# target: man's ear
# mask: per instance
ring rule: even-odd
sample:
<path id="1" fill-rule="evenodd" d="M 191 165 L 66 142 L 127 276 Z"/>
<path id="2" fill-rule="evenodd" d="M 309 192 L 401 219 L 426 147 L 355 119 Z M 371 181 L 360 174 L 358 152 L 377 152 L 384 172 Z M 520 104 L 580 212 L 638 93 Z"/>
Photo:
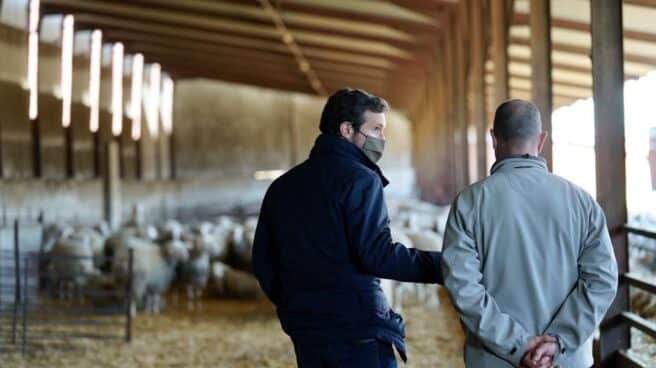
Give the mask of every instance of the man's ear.
<path id="1" fill-rule="evenodd" d="M 345 121 L 340 124 L 339 130 L 340 132 L 340 136 L 347 139 L 351 139 L 354 132 L 354 130 L 351 122 Z"/>
<path id="2" fill-rule="evenodd" d="M 548 132 L 541 132 L 539 136 L 538 149 L 538 153 L 540 153 L 541 152 L 543 148 L 545 143 L 548 136 Z"/>
<path id="3" fill-rule="evenodd" d="M 491 129 L 489 132 L 492 139 L 493 149 L 496 150 L 497 148 L 497 140 L 493 130 Z"/>

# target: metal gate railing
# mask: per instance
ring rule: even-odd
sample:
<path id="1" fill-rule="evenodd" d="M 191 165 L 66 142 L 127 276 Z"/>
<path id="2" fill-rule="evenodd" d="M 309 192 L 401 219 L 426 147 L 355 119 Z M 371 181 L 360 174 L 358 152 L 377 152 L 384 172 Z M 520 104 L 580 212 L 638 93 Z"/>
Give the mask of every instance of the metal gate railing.
<path id="1" fill-rule="evenodd" d="M 619 317 L 622 321 L 627 323 L 630 327 L 639 330 L 656 339 L 656 323 L 652 322 L 629 310 L 622 312 Z M 620 276 L 624 282 L 631 286 L 644 291 L 652 295 L 656 295 L 656 283 L 640 275 L 630 271 Z M 646 368 L 643 364 L 632 357 L 625 351 L 618 351 L 619 357 L 618 361 L 619 367 L 642 368 Z M 624 228 L 627 233 L 647 238 L 656 240 L 656 232 L 641 229 L 626 225 Z M 642 250 L 656 253 L 656 247 L 653 248 L 649 247 Z M 635 246 L 643 248 L 639 245 L 628 243 L 628 247 Z"/>
<path id="2" fill-rule="evenodd" d="M 46 253 L 39 251 L 21 251 L 21 229 L 23 225 L 16 220 L 13 227 L 13 249 L 0 248 L 0 353 L 25 353 L 38 348 L 72 349 L 83 339 L 132 341 L 132 300 L 133 252 L 128 255 L 127 275 L 118 278 L 110 273 L 103 273 L 95 266 L 108 260 L 103 256 L 77 256 Z"/>

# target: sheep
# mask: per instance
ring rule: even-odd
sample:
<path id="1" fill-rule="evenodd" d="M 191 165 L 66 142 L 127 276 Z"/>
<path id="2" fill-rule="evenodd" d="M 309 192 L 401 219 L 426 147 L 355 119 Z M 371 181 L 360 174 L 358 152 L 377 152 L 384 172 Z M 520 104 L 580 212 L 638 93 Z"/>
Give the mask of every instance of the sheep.
<path id="1" fill-rule="evenodd" d="M 439 206 L 414 199 L 399 199 L 392 203 L 395 203 L 392 219 L 392 223 L 396 226 L 406 227 L 415 230 L 431 230 L 443 234 L 444 232 L 449 211 L 449 206 Z"/>
<path id="2" fill-rule="evenodd" d="M 238 226 L 235 227 L 233 233 L 233 248 L 236 264 L 250 270 L 252 255 L 252 251 L 257 223 L 257 218 L 251 217 L 245 221 L 244 225 Z"/>
<path id="3" fill-rule="evenodd" d="M 402 283 L 395 280 L 383 279 L 381 281 L 381 287 L 386 295 L 390 304 L 396 311 L 401 313 L 404 294 L 412 287 L 412 284 Z M 412 240 L 405 235 L 404 231 L 397 227 L 391 227 L 390 230 L 393 241 L 402 244 L 407 247 L 412 248 L 414 247 Z"/>
<path id="4" fill-rule="evenodd" d="M 118 238 L 112 238 L 116 243 L 114 256 L 112 262 L 111 272 L 121 282 L 126 282 L 129 275 L 128 261 L 130 248 L 133 250 L 132 298 L 131 310 L 134 315 L 137 309 L 153 313 L 159 313 L 164 306 L 162 295 L 169 287 L 174 278 L 176 268 L 180 262 L 186 261 L 189 256 L 186 245 L 180 241 L 176 240 L 167 241 L 161 247 L 150 241 L 121 233 Z"/>
<path id="5" fill-rule="evenodd" d="M 104 248 L 106 237 L 95 228 L 89 227 L 79 227 L 74 230 L 75 234 L 80 237 L 86 237 L 89 242 L 89 246 L 93 255 L 94 266 L 98 268 L 102 265 L 103 261 L 104 252 Z"/>
<path id="6" fill-rule="evenodd" d="M 443 237 L 438 233 L 433 231 L 425 230 L 418 231 L 416 230 L 405 230 L 404 232 L 407 237 L 411 240 L 414 247 L 421 250 L 432 251 L 441 251 L 442 247 Z"/>
<path id="7" fill-rule="evenodd" d="M 212 263 L 210 282 L 210 290 L 213 295 L 224 297 L 253 298 L 263 298 L 264 294 L 254 276 L 244 271 L 236 270 L 221 262 L 217 261 Z"/>
<path id="8" fill-rule="evenodd" d="M 427 251 L 441 251 L 443 240 L 442 236 L 436 232 L 428 230 L 417 231 L 409 230 L 405 231 L 406 236 L 410 238 L 415 248 Z M 417 299 L 431 306 L 439 306 L 439 300 L 437 297 L 438 286 L 434 284 L 416 284 Z"/>
<path id="9" fill-rule="evenodd" d="M 381 280 L 381 285 L 393 308 L 399 312 L 401 312 L 404 301 L 409 293 L 414 293 L 417 300 L 435 306 L 439 305 L 436 286 L 431 284 L 407 283 L 402 283 L 392 280 Z M 397 227 L 391 227 L 390 229 L 393 240 L 402 244 L 410 248 L 415 248 L 425 250 L 440 251 L 442 247 L 442 239 L 440 235 L 434 232 L 425 230 L 419 231 L 404 229 Z"/>
<path id="10" fill-rule="evenodd" d="M 213 246 L 211 236 L 208 231 L 212 230 L 206 226 L 198 226 L 193 229 L 192 232 L 183 234 L 183 240 L 188 249 L 189 255 L 188 259 L 181 263 L 179 269 L 180 280 L 185 286 L 190 307 L 196 306 L 208 281 L 210 273 L 210 252 L 208 248 Z"/>
<path id="11" fill-rule="evenodd" d="M 63 225 L 63 224 L 54 223 L 43 227 L 42 232 L 41 242 L 41 246 L 40 251 L 45 254 L 50 252 L 55 244 L 60 238 L 69 236 L 73 233 L 74 229 L 72 227 Z"/>
<path id="12" fill-rule="evenodd" d="M 181 239 L 184 232 L 185 232 L 185 228 L 182 224 L 175 220 L 167 220 L 164 224 L 159 230 L 159 241 L 161 242 L 171 240 L 177 240 Z"/>
<path id="13" fill-rule="evenodd" d="M 91 239 L 87 234 L 75 232 L 66 237 L 63 237 L 56 241 L 51 250 L 46 257 L 48 261 L 47 274 L 51 275 L 53 285 L 59 289 L 59 297 L 71 298 L 75 295 L 79 296 L 81 288 L 85 285 L 89 276 L 99 273 L 94 264 L 95 255 L 91 245 Z"/>
<path id="14" fill-rule="evenodd" d="M 192 231 L 195 237 L 194 241 L 198 243 L 198 246 L 206 250 L 212 260 L 226 261 L 229 255 L 231 239 L 233 235 L 234 224 L 224 224 L 214 225 L 208 222 L 204 222 L 192 228 Z"/>

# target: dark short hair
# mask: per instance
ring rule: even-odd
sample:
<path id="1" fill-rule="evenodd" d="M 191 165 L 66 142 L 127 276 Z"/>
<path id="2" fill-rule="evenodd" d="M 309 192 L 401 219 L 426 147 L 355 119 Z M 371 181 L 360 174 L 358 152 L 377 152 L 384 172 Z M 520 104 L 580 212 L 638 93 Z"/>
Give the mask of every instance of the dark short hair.
<path id="1" fill-rule="evenodd" d="M 539 110 L 536 105 L 528 101 L 516 99 L 507 101 L 499 105 L 495 114 L 493 128 L 494 134 L 497 139 L 509 142 L 513 141 L 522 142 L 534 137 L 541 132 L 541 119 Z"/>
<path id="2" fill-rule="evenodd" d="M 389 108 L 388 103 L 382 98 L 373 95 L 363 90 L 357 89 L 345 88 L 339 90 L 329 97 L 327 102 L 322 112 L 319 129 L 322 133 L 333 134 L 338 134 L 341 123 L 345 121 L 351 122 L 356 130 L 364 123 L 364 113 L 367 111 L 378 113 L 386 112 Z"/>

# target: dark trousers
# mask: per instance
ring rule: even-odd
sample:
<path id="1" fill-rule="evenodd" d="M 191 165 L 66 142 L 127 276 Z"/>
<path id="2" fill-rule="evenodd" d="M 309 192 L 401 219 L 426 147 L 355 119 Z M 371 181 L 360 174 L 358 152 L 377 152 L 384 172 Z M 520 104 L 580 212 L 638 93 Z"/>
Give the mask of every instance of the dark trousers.
<path id="1" fill-rule="evenodd" d="M 397 368 L 396 360 L 393 348 L 391 344 L 375 339 L 367 339 L 367 340 L 321 345 L 306 344 L 301 342 L 295 342 L 294 346 L 297 359 L 298 368 Z"/>

